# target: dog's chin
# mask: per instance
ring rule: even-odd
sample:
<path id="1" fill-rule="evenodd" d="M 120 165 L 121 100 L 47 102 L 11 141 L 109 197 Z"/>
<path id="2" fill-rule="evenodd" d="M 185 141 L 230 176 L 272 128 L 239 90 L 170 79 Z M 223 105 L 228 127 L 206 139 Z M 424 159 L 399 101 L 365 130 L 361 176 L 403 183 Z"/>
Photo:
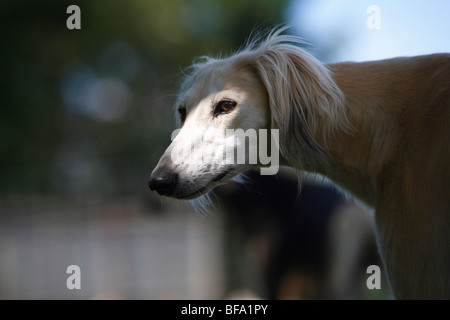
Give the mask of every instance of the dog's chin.
<path id="1" fill-rule="evenodd" d="M 217 175 L 206 185 L 195 191 L 186 193 L 179 192 L 169 196 L 180 200 L 192 200 L 197 198 L 209 192 L 215 188 L 217 186 L 225 182 L 230 179 L 237 174 L 232 172 L 233 168 L 229 169 L 228 169 L 221 173 Z"/>
<path id="2" fill-rule="evenodd" d="M 196 199 L 201 196 L 207 193 L 212 190 L 213 187 L 215 186 L 211 187 L 208 186 L 201 189 L 192 193 L 186 195 L 182 194 L 176 194 L 169 196 L 171 197 L 180 200 L 192 200 Z"/>

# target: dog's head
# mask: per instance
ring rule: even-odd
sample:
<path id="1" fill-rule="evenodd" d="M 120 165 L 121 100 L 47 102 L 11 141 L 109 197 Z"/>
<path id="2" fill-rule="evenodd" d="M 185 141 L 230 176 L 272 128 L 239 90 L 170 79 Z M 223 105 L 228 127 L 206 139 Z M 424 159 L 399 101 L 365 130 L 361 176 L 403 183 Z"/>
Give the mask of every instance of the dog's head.
<path id="1" fill-rule="evenodd" d="M 260 133 L 259 129 L 270 129 L 268 98 L 263 84 L 249 67 L 231 59 L 225 60 L 209 60 L 194 67 L 195 69 L 182 86 L 176 106 L 176 112 L 181 128 L 174 133 L 172 142 L 161 158 L 150 179 L 149 186 L 161 194 L 179 198 L 188 199 L 193 198 L 206 192 L 222 182 L 254 166 L 260 165 L 259 161 L 250 161 L 251 153 L 257 153 L 257 140 L 249 142 L 254 132 L 256 140 Z M 239 155 L 243 161 L 238 161 Z M 242 151 L 238 156 L 238 149 Z"/>
<path id="2" fill-rule="evenodd" d="M 217 185 L 255 166 L 265 166 L 276 170 L 268 170 L 265 174 L 276 173 L 280 161 L 307 167 L 313 153 L 319 157 L 324 151 L 314 136 L 323 118 L 332 117 L 334 112 L 331 106 L 339 99 L 339 93 L 326 68 L 314 58 L 292 43 L 300 41 L 296 38 L 279 34 L 284 30 L 278 30 L 263 41 L 250 43 L 244 50 L 226 59 L 203 58 L 202 62 L 194 64 L 180 89 L 179 97 L 175 106 L 178 120 L 181 127 L 172 137 L 172 141 L 154 170 L 149 181 L 149 188 L 163 195 L 184 199 L 191 199 L 209 191 Z"/>

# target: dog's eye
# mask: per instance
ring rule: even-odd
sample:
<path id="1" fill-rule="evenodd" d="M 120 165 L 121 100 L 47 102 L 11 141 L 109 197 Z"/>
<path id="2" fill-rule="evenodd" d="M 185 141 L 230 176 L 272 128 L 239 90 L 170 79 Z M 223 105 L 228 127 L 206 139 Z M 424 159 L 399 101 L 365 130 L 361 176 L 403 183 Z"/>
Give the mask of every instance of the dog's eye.
<path id="1" fill-rule="evenodd" d="M 230 112 L 236 107 L 237 103 L 233 101 L 227 100 L 222 100 L 217 104 L 215 109 L 214 111 L 214 115 L 216 116 L 220 114 L 225 114 Z"/>
<path id="2" fill-rule="evenodd" d="M 178 110 L 182 124 L 185 121 L 186 117 L 186 108 L 182 107 L 181 106 Z"/>

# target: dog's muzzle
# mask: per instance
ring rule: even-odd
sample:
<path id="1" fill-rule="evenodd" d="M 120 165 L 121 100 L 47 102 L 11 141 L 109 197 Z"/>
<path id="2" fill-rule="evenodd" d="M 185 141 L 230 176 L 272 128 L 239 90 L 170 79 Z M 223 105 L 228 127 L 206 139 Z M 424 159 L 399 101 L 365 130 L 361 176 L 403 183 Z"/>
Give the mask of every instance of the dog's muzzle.
<path id="1" fill-rule="evenodd" d="M 153 172 L 149 180 L 148 185 L 151 190 L 156 192 L 161 195 L 165 195 L 169 196 L 173 194 L 177 188 L 178 178 L 178 174 L 172 171 L 166 170 L 158 170 Z"/>

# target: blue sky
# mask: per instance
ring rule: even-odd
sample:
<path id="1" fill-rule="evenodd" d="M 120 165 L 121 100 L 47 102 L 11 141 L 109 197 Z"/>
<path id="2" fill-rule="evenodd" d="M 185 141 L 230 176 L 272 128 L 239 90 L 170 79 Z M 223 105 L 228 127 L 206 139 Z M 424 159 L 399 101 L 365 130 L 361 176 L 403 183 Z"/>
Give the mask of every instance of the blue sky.
<path id="1" fill-rule="evenodd" d="M 298 31 L 312 46 L 312 51 L 318 53 L 327 62 L 352 60 L 356 61 L 373 60 L 401 56 L 409 56 L 440 52 L 450 52 L 450 0 L 444 0 L 383 0 L 379 1 L 357 0 L 292 0 L 286 11 L 285 19 L 287 23 L 293 26 L 292 32 Z M 367 13 L 367 8 L 372 5 L 379 7 L 380 29 L 369 29 L 366 22 L 372 14 Z"/>

